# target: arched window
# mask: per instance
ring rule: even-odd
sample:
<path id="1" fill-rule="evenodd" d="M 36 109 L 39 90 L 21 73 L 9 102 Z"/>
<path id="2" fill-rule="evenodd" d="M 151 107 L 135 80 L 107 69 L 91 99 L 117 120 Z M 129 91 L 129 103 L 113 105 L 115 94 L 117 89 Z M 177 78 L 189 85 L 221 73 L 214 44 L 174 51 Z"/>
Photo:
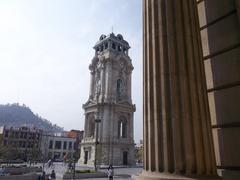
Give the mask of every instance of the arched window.
<path id="1" fill-rule="evenodd" d="M 121 97 L 123 93 L 124 89 L 123 83 L 122 79 L 118 79 L 117 82 L 117 93 L 118 97 Z"/>
<path id="2" fill-rule="evenodd" d="M 95 128 L 95 124 L 94 117 L 91 115 L 87 117 L 86 125 L 87 127 L 86 128 L 85 137 L 93 137 L 94 136 Z"/>
<path id="3" fill-rule="evenodd" d="M 108 47 L 108 43 L 104 43 L 106 44 L 104 45 L 106 50 Z"/>
<path id="4" fill-rule="evenodd" d="M 121 138 L 127 138 L 127 120 L 126 122 L 125 118 L 122 117 L 118 123 L 118 137 Z"/>
<path id="5" fill-rule="evenodd" d="M 122 48 L 119 44 L 118 49 L 118 51 L 122 51 Z"/>
<path id="6" fill-rule="evenodd" d="M 116 46 L 114 42 L 112 45 L 113 50 L 114 49 L 116 49 Z"/>

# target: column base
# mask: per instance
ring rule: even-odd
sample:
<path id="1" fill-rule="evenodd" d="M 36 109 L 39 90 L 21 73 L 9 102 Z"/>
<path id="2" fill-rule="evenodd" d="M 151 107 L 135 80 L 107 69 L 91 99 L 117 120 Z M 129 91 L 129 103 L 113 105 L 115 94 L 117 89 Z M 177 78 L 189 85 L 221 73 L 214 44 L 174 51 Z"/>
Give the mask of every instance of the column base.
<path id="1" fill-rule="evenodd" d="M 142 173 L 137 176 L 137 175 L 132 176 L 133 179 L 138 180 L 221 180 L 221 178 L 219 177 L 201 177 L 203 176 L 196 177 L 198 176 L 194 177 L 189 177 L 181 175 L 172 174 L 168 173 L 158 173 L 152 172 L 142 171 Z"/>

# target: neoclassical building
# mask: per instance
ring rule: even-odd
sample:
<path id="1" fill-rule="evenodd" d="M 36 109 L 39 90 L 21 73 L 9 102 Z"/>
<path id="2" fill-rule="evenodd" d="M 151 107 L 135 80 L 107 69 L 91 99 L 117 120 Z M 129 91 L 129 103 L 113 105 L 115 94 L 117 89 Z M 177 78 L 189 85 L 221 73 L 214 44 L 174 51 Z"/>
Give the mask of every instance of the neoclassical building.
<path id="1" fill-rule="evenodd" d="M 79 164 L 84 165 L 93 166 L 95 165 L 106 166 L 110 164 L 115 165 L 134 165 L 134 151 L 133 128 L 133 117 L 135 109 L 135 105 L 132 104 L 131 87 L 131 79 L 133 67 L 131 59 L 128 55 L 128 51 L 130 47 L 127 41 L 124 40 L 122 35 L 111 33 L 109 36 L 102 35 L 94 47 L 95 54 L 89 67 L 91 75 L 90 95 L 88 101 L 83 106 L 85 113 L 85 119 L 84 138 L 81 144 L 81 155 L 79 160 Z"/>
<path id="2" fill-rule="evenodd" d="M 149 180 L 163 180 L 218 179 L 235 180 L 240 179 L 240 113 L 239 109 L 240 103 L 240 0 L 143 0 L 143 30 L 144 100 L 144 170 L 136 179 Z"/>

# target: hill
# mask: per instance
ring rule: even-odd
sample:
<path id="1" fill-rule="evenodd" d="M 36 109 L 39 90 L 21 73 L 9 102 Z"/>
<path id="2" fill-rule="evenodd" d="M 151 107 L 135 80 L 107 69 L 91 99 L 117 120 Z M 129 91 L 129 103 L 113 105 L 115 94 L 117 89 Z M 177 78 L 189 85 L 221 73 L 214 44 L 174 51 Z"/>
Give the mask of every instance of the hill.
<path id="1" fill-rule="evenodd" d="M 43 118 L 38 115 L 33 113 L 30 108 L 23 104 L 24 105 L 20 105 L 17 103 L 13 103 L 15 104 L 0 105 L 0 126 L 4 126 L 2 125 L 8 126 L 12 126 L 17 127 L 25 125 L 30 126 L 34 126 L 45 131 L 52 132 L 62 132 L 63 130 L 64 129 L 60 127 L 55 124 L 53 124 L 49 121 Z"/>

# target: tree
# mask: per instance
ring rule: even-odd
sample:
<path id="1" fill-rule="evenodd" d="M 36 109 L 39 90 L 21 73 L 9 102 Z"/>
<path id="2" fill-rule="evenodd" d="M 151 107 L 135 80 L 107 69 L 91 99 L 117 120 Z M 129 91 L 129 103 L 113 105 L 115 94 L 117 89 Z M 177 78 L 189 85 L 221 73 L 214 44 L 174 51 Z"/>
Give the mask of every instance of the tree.
<path id="1" fill-rule="evenodd" d="M 142 163 L 143 161 L 143 146 L 138 146 L 140 147 L 136 147 L 135 150 L 135 158 L 138 162 Z"/>

